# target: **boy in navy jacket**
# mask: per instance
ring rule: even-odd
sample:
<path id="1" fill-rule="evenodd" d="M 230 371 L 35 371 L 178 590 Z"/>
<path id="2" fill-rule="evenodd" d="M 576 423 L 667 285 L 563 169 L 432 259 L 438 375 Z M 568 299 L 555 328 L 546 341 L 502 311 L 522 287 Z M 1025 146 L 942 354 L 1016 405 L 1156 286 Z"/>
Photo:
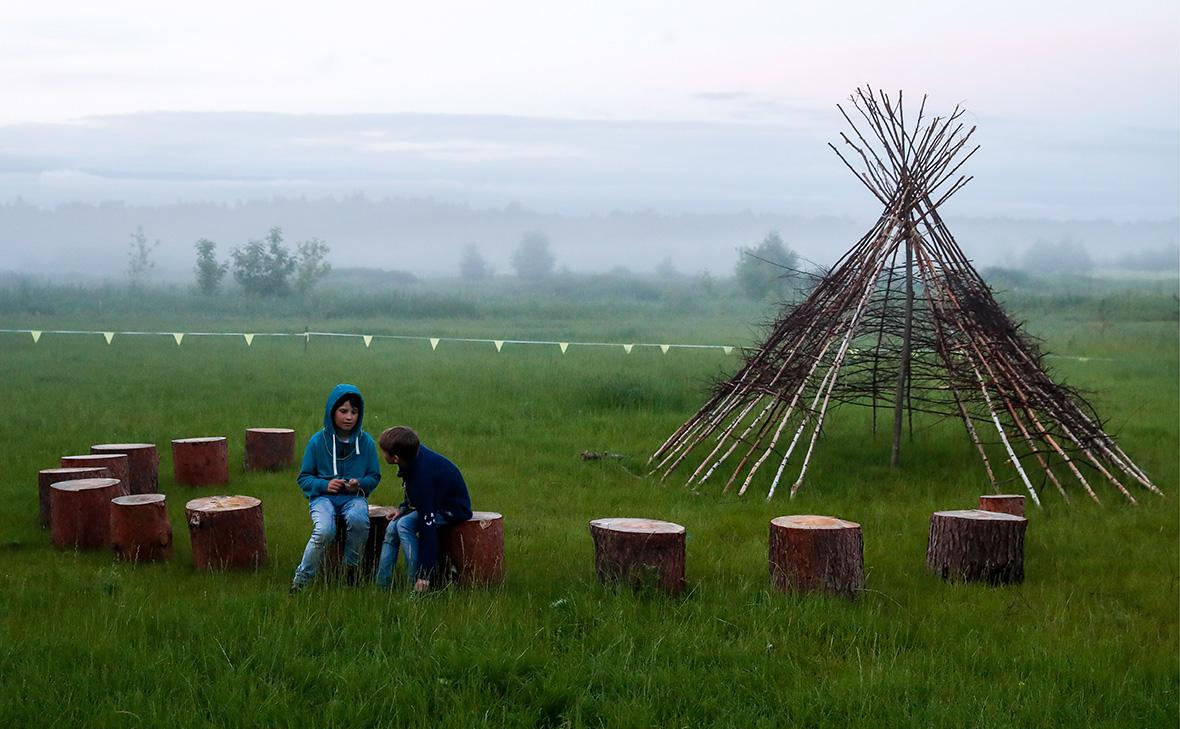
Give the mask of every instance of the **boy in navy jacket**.
<path id="1" fill-rule="evenodd" d="M 291 592 L 299 592 L 313 580 L 325 551 L 336 538 L 336 516 L 343 516 L 347 526 L 344 559 L 348 583 L 355 583 L 362 551 L 369 533 L 368 496 L 376 489 L 381 477 L 376 445 L 371 437 L 362 430 L 364 402 L 359 389 L 350 384 L 339 384 L 330 392 L 325 405 L 323 429 L 312 435 L 307 444 L 297 481 L 308 500 L 313 529 L 301 562 L 294 575 Z"/>
<path id="2" fill-rule="evenodd" d="M 390 587 L 399 548 L 404 551 L 407 577 L 414 583 L 414 589 L 420 593 L 428 590 L 437 570 L 439 550 L 439 527 L 468 520 L 472 515 L 469 493 L 460 471 L 450 460 L 422 445 L 416 433 L 410 428 L 400 426 L 384 430 L 379 439 L 379 444 L 387 463 L 399 466 L 398 475 L 404 481 L 405 499 L 389 518 L 375 580 L 380 587 Z"/>

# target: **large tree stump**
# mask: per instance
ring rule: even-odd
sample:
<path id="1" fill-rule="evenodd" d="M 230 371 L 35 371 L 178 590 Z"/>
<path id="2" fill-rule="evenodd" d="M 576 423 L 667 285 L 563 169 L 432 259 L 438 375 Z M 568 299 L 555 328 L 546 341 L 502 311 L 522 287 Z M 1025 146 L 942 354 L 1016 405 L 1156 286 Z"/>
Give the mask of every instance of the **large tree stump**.
<path id="1" fill-rule="evenodd" d="M 1020 583 L 1024 578 L 1023 555 L 1027 519 L 1004 513 L 976 510 L 958 510 L 933 513 L 931 518 L 927 556 L 927 566 L 946 580 L 982 581 L 992 584 Z"/>
<path id="2" fill-rule="evenodd" d="M 247 496 L 213 496 L 191 500 L 186 505 L 186 518 L 190 531 L 194 566 L 199 570 L 210 571 L 220 569 L 251 569 L 265 564 L 268 558 L 261 500 Z"/>
<path id="3" fill-rule="evenodd" d="M 116 478 L 119 482 L 117 495 L 125 495 L 129 493 L 129 458 L 124 454 L 88 454 L 84 455 L 73 455 L 60 457 L 60 466 L 64 468 L 79 467 L 93 468 L 98 467 L 104 467 L 108 469 L 111 478 Z"/>
<path id="4" fill-rule="evenodd" d="M 1022 495 L 981 495 L 979 498 L 979 507 L 981 510 L 994 512 L 1005 513 L 1017 516 L 1024 517 L 1025 513 L 1024 505 L 1026 498 Z"/>
<path id="5" fill-rule="evenodd" d="M 168 519 L 164 494 L 136 494 L 112 498 L 110 520 L 111 542 L 116 558 L 132 562 L 166 560 L 172 556 L 172 529 Z"/>
<path id="6" fill-rule="evenodd" d="M 97 444 L 91 446 L 91 454 L 125 454 L 128 458 L 128 468 L 129 490 L 131 494 L 158 493 L 159 456 L 155 445 L 150 443 L 120 443 L 118 444 Z"/>
<path id="7" fill-rule="evenodd" d="M 215 485 L 225 484 L 229 482 L 227 438 L 223 437 L 201 437 L 172 440 L 174 478 L 177 483 L 192 486 Z"/>
<path id="8" fill-rule="evenodd" d="M 685 588 L 685 530 L 683 526 L 669 522 L 637 518 L 606 518 L 593 520 L 589 524 L 595 548 L 595 565 L 597 577 L 604 583 L 623 582 L 639 588 L 660 588 L 674 594 L 680 593 Z"/>
<path id="9" fill-rule="evenodd" d="M 52 522 L 51 497 L 50 488 L 52 484 L 62 481 L 95 478 L 111 478 L 110 470 L 105 467 L 74 467 L 72 468 L 59 468 L 43 469 L 38 472 L 39 502 L 39 511 L 40 523 L 43 528 L 51 528 Z"/>
<path id="10" fill-rule="evenodd" d="M 504 531 L 502 514 L 493 512 L 475 511 L 469 520 L 457 524 L 444 526 L 442 537 L 442 551 L 444 559 L 443 575 L 453 576 L 455 583 L 461 586 L 498 584 L 502 581 L 504 570 Z"/>
<path id="11" fill-rule="evenodd" d="M 245 449 L 244 466 L 246 471 L 261 470 L 280 470 L 292 466 L 295 461 L 295 433 L 294 429 L 278 428 L 248 428 L 245 433 Z"/>
<path id="12" fill-rule="evenodd" d="M 370 504 L 368 508 L 370 519 L 370 531 L 363 555 L 362 568 L 366 575 L 374 576 L 380 557 L 386 528 L 389 522 L 388 516 L 394 511 L 394 507 L 381 506 Z"/>
<path id="13" fill-rule="evenodd" d="M 801 592 L 821 592 L 855 598 L 864 585 L 863 538 L 860 524 L 826 516 L 804 515 L 779 516 L 770 522 L 769 535 L 769 567 L 771 584 L 779 590 Z"/>
<path id="14" fill-rule="evenodd" d="M 55 546 L 62 549 L 107 549 L 110 544 L 110 509 L 111 499 L 120 495 L 118 478 L 93 478 L 57 482 L 51 486 L 52 540 Z"/>

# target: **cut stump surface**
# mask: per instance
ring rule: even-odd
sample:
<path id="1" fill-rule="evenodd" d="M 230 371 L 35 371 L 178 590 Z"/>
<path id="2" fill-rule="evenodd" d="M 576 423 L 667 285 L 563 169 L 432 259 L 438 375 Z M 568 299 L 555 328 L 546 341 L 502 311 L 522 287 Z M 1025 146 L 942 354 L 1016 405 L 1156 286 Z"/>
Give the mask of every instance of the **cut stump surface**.
<path id="1" fill-rule="evenodd" d="M 253 569 L 266 563 L 267 559 L 262 503 L 259 499 L 247 496 L 213 496 L 191 500 L 186 505 L 186 520 L 190 530 L 194 566 L 199 570 L 209 571 L 220 569 Z"/>
<path id="2" fill-rule="evenodd" d="M 1025 518 L 1004 513 L 979 510 L 958 510 L 933 513 L 931 517 L 927 556 L 927 566 L 946 580 L 982 581 L 995 585 L 1022 582 L 1024 577 L 1024 544 L 1027 522 Z"/>
<path id="3" fill-rule="evenodd" d="M 771 584 L 781 591 L 821 592 L 854 598 L 864 586 L 863 535 L 859 524 L 828 516 L 806 515 L 779 516 L 770 522 L 769 541 L 769 567 Z"/>
<path id="4" fill-rule="evenodd" d="M 623 582 L 639 588 L 658 588 L 674 594 L 682 592 L 685 586 L 685 530 L 683 526 L 670 522 L 638 518 L 605 518 L 590 521 L 589 525 L 595 548 L 595 565 L 597 577 L 604 583 Z"/>

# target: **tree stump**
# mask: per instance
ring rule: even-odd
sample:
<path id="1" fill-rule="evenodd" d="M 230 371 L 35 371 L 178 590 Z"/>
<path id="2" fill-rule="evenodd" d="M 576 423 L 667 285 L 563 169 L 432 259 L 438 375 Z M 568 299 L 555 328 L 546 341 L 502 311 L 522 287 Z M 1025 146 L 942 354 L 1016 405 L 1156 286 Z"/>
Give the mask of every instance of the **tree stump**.
<path id="1" fill-rule="evenodd" d="M 91 446 L 91 454 L 125 454 L 128 458 L 128 468 L 129 490 L 131 494 L 146 494 L 158 492 L 159 455 L 155 445 L 150 443 L 123 443 L 119 444 L 97 444 Z"/>
<path id="2" fill-rule="evenodd" d="M 136 494 L 112 498 L 110 520 L 111 542 L 116 558 L 132 562 L 166 560 L 172 556 L 172 531 L 166 508 L 166 497 L 162 494 Z"/>
<path id="3" fill-rule="evenodd" d="M 456 584 L 461 586 L 498 584 L 502 581 L 504 570 L 504 532 L 502 515 L 494 512 L 475 511 L 470 520 L 443 527 L 442 550 L 444 560 L 443 575 L 452 576 Z"/>
<path id="4" fill-rule="evenodd" d="M 213 496 L 191 500 L 186 505 L 186 519 L 190 530 L 194 566 L 199 570 L 210 571 L 220 569 L 253 569 L 265 564 L 268 558 L 261 500 L 247 496 Z"/>
<path id="5" fill-rule="evenodd" d="M 39 511 L 40 523 L 43 528 L 51 528 L 52 522 L 51 499 L 50 488 L 52 484 L 62 481 L 95 478 L 107 478 L 111 477 L 109 469 L 105 467 L 75 467 L 73 468 L 59 468 L 43 469 L 38 472 L 39 500 Z"/>
<path id="6" fill-rule="evenodd" d="M 958 510 L 933 513 L 931 518 L 926 565 L 946 580 L 982 581 L 995 585 L 1022 582 L 1024 577 L 1023 556 L 1027 519 L 1004 513 L 979 510 Z"/>
<path id="7" fill-rule="evenodd" d="M 374 576 L 380 557 L 386 528 L 389 522 L 387 516 L 393 512 L 394 507 L 381 506 L 370 504 L 368 508 L 370 519 L 370 530 L 363 556 L 362 567 L 365 574 Z"/>
<path id="8" fill-rule="evenodd" d="M 192 486 L 215 485 L 225 484 L 229 482 L 227 438 L 223 437 L 201 437 L 172 440 L 174 478 L 177 483 Z"/>
<path id="9" fill-rule="evenodd" d="M 595 547 L 595 568 L 599 580 L 605 584 L 623 582 L 639 588 L 659 588 L 673 594 L 679 594 L 685 587 L 685 530 L 683 526 L 669 522 L 637 518 L 607 518 L 592 520 L 589 524 Z"/>
<path id="10" fill-rule="evenodd" d="M 81 467 L 91 468 L 104 467 L 108 469 L 110 478 L 116 478 L 119 482 L 117 495 L 125 495 L 129 493 L 129 458 L 123 454 L 88 454 L 86 455 L 74 455 L 61 457 L 60 466 L 64 468 Z"/>
<path id="11" fill-rule="evenodd" d="M 59 549 L 107 549 L 110 544 L 110 509 L 111 499 L 120 495 L 118 478 L 92 478 L 57 482 L 50 487 L 52 519 L 52 542 Z"/>
<path id="12" fill-rule="evenodd" d="M 278 428 L 248 428 L 245 432 L 245 451 L 244 466 L 246 471 L 261 470 L 281 470 L 292 466 L 295 461 L 295 433 L 294 429 Z"/>
<path id="13" fill-rule="evenodd" d="M 780 516 L 770 521 L 769 538 L 769 567 L 771 584 L 777 589 L 787 592 L 821 592 L 855 598 L 864 585 L 863 538 L 860 524 L 832 517 L 811 515 Z"/>
<path id="14" fill-rule="evenodd" d="M 1025 512 L 1024 506 L 1026 498 L 1022 495 L 983 495 L 979 497 L 979 507 L 981 510 L 994 512 L 1005 513 L 1017 516 L 1024 517 Z"/>

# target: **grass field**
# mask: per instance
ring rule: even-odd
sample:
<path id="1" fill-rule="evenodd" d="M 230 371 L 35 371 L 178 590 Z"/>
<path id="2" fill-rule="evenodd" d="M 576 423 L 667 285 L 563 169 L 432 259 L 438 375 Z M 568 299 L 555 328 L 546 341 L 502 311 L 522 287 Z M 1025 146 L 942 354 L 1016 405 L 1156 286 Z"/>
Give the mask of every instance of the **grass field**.
<path id="1" fill-rule="evenodd" d="M 1024 585 L 1002 588 L 945 584 L 923 569 L 930 511 L 973 506 L 987 479 L 959 424 L 921 422 L 900 471 L 888 469 L 888 438 L 872 439 L 861 409 L 834 413 L 804 488 L 794 501 L 690 492 L 642 476 L 645 457 L 700 404 L 708 381 L 738 364 L 718 351 L 541 348 L 417 342 L 340 340 L 242 339 L 117 337 L 110 346 L 99 337 L 0 334 L 0 387 L 7 415 L 0 423 L 5 469 L 0 495 L 0 726 L 849 726 L 1176 726 L 1178 691 L 1180 359 L 1176 319 L 1084 301 L 1030 306 L 1032 330 L 1056 353 L 1089 358 L 1052 360 L 1060 376 L 1089 390 L 1124 447 L 1167 493 L 1128 507 L 1112 488 L 1099 488 L 1105 506 L 1045 494 L 1046 509 L 1030 514 Z M 503 586 L 487 591 L 447 590 L 422 597 L 322 584 L 294 598 L 285 592 L 311 527 L 293 473 L 247 474 L 241 470 L 243 430 L 254 425 L 295 427 L 301 446 L 320 423 L 325 393 L 340 381 L 357 383 L 367 397 L 366 430 L 408 423 L 464 469 L 477 508 L 505 513 L 508 572 Z M 740 343 L 752 341 L 756 307 L 694 309 L 658 304 L 503 310 L 487 315 L 288 319 L 231 310 L 196 322 L 162 313 L 5 310 L 3 327 L 258 331 L 274 328 L 489 337 Z M 37 524 L 36 472 L 95 442 L 151 441 L 161 448 L 161 489 L 168 494 L 177 551 L 171 563 L 135 567 L 112 562 L 109 554 L 57 552 Z M 767 589 L 767 521 L 786 512 L 832 514 L 863 524 L 868 587 L 858 601 L 780 595 Z M 588 519 L 622 514 L 668 519 L 686 525 L 689 591 L 676 599 L 601 587 L 594 578 Z M 182 506 L 190 498 L 218 493 L 248 493 L 264 500 L 271 563 L 255 574 L 198 574 L 192 568 Z M 230 438 L 231 485 L 190 490 L 171 481 L 170 438 L 225 434 Z M 401 484 L 388 470 L 372 502 L 397 503 Z M 624 453 L 623 461 L 580 461 L 584 449 Z"/>

